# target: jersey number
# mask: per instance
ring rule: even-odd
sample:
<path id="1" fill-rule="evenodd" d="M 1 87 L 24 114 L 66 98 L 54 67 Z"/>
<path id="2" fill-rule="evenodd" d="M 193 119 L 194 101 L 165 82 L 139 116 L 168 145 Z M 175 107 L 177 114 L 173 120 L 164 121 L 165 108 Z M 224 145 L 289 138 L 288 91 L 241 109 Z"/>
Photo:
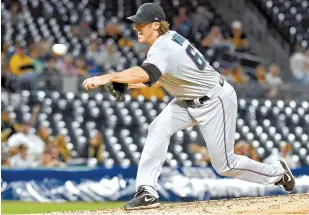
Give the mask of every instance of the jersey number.
<path id="1" fill-rule="evenodd" d="M 204 56 L 201 56 L 191 44 L 189 44 L 186 49 L 186 52 L 191 59 L 197 67 L 198 69 L 203 70 L 204 70 L 206 66 L 206 62 L 203 57 Z"/>

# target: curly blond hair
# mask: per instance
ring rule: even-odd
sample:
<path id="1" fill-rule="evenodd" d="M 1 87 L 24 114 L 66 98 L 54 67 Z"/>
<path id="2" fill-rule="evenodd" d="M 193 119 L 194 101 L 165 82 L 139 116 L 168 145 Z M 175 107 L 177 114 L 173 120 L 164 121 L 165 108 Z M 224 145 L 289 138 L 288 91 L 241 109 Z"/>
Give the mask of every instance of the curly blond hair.
<path id="1" fill-rule="evenodd" d="M 168 32 L 169 30 L 169 23 L 166 21 L 161 21 L 160 23 L 159 30 L 158 28 L 159 35 L 162 35 Z"/>
<path id="2" fill-rule="evenodd" d="M 169 23 L 166 21 L 159 21 L 161 22 L 157 22 L 155 23 L 159 23 L 159 27 L 157 31 L 159 32 L 159 36 L 164 34 L 168 32 L 169 30 Z M 137 30 L 148 24 L 135 24 L 133 28 L 136 32 Z"/>

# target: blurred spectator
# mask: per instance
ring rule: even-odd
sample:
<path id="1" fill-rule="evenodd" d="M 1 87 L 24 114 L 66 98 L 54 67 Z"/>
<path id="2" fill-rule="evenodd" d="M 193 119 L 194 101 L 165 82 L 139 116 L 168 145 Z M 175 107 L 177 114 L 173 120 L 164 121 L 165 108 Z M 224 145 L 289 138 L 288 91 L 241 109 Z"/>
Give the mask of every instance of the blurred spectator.
<path id="1" fill-rule="evenodd" d="M 80 31 L 78 26 L 76 25 L 72 25 L 71 27 L 72 35 L 76 37 L 79 37 Z"/>
<path id="2" fill-rule="evenodd" d="M 55 145 L 48 150 L 44 152 L 41 160 L 41 164 L 42 166 L 51 167 L 63 167 L 65 166 L 65 162 L 64 161 L 61 157 L 59 148 Z"/>
<path id="3" fill-rule="evenodd" d="M 70 75 L 74 75 L 74 76 L 78 74 L 78 71 L 74 64 L 74 60 L 72 56 L 72 55 L 67 54 L 69 55 L 65 55 L 64 60 L 64 61 L 58 64 L 58 68 L 61 74 Z"/>
<path id="4" fill-rule="evenodd" d="M 114 40 L 117 44 L 122 37 L 121 29 L 119 25 L 114 22 L 109 22 L 105 25 L 107 26 L 103 29 L 101 29 L 99 30 L 99 34 L 102 38 L 104 42 L 105 41 L 110 38 Z"/>
<path id="5" fill-rule="evenodd" d="M 296 48 L 295 52 L 291 55 L 290 60 L 290 68 L 294 76 L 297 83 L 302 84 L 309 84 L 309 52 L 305 53 L 304 48 L 300 46 Z"/>
<path id="6" fill-rule="evenodd" d="M 104 62 L 104 59 L 106 55 L 105 50 L 102 50 L 100 46 L 99 48 L 97 41 L 92 41 L 94 42 L 91 42 L 90 46 L 87 50 L 86 55 L 86 59 L 89 61 L 95 62 L 97 65 L 101 65 L 102 66 Z"/>
<path id="7" fill-rule="evenodd" d="M 32 72 L 34 68 L 32 59 L 30 57 L 26 55 L 26 47 L 22 45 L 18 44 L 17 43 L 16 48 L 14 55 L 11 57 L 10 62 L 10 71 L 13 75 L 18 76 L 20 76 L 27 73 L 28 72 Z"/>
<path id="8" fill-rule="evenodd" d="M 18 132 L 14 133 L 8 140 L 8 144 L 10 148 L 18 147 L 26 142 L 27 142 L 28 137 L 29 133 L 29 124 L 26 122 L 25 122 L 21 124 L 18 130 Z"/>
<path id="9" fill-rule="evenodd" d="M 281 68 L 277 67 L 279 66 L 274 64 L 270 66 L 269 71 L 266 75 L 266 80 L 267 84 L 271 85 L 273 87 L 277 87 L 283 83 L 282 79 L 279 77 L 280 69 Z"/>
<path id="10" fill-rule="evenodd" d="M 178 15 L 173 18 L 173 27 L 172 29 L 176 31 L 185 37 L 187 37 L 192 26 L 191 22 L 188 17 L 187 14 L 187 9 L 184 7 L 180 7 L 178 11 Z"/>
<path id="11" fill-rule="evenodd" d="M 82 20 L 80 23 L 79 30 L 80 28 L 80 32 L 79 36 L 81 39 L 85 39 L 87 37 L 91 34 L 92 30 L 89 25 L 85 20 Z"/>
<path id="12" fill-rule="evenodd" d="M 11 92 L 15 92 L 14 81 L 15 80 L 14 76 L 10 73 L 9 64 L 8 48 L 6 44 L 4 44 L 1 50 L 1 87 L 2 87 L 11 91 Z"/>
<path id="13" fill-rule="evenodd" d="M 33 46 L 30 50 L 30 56 L 32 59 L 33 64 L 34 68 L 34 71 L 37 73 L 41 73 L 43 72 L 44 66 L 43 61 L 38 57 L 40 57 L 39 54 L 37 45 Z"/>
<path id="14" fill-rule="evenodd" d="M 10 71 L 12 75 L 16 77 L 20 80 L 21 84 L 25 83 L 30 85 L 31 90 L 36 90 L 37 73 L 34 72 L 34 67 L 32 59 L 28 56 L 26 54 L 26 49 L 25 47 L 21 45 L 17 45 L 15 54 L 11 57 L 10 62 Z"/>
<path id="15" fill-rule="evenodd" d="M 2 65 L 1 72 L 1 87 L 10 91 L 11 92 L 15 92 L 17 90 L 14 86 L 14 82 L 15 78 L 11 76 L 8 65 Z"/>
<path id="16" fill-rule="evenodd" d="M 23 126 L 18 124 L 11 121 L 11 119 L 9 111 L 5 110 L 2 112 L 1 119 L 2 119 L 1 124 L 1 138 L 2 142 L 6 142 L 12 135 L 23 130 Z M 29 126 L 30 124 L 34 125 L 36 122 L 37 115 L 40 109 L 40 107 L 41 106 L 37 105 L 35 107 L 34 105 L 32 117 L 29 122 Z"/>
<path id="17" fill-rule="evenodd" d="M 239 51 L 247 50 L 247 49 L 249 45 L 247 38 L 244 32 L 243 33 L 242 24 L 241 22 L 236 20 L 232 24 L 232 30 L 230 33 L 229 37 L 231 42 L 234 46 L 235 49 Z"/>
<path id="18" fill-rule="evenodd" d="M 10 11 L 9 15 L 8 20 L 6 20 L 4 21 L 9 21 L 13 23 L 11 24 L 15 24 L 23 20 L 24 20 L 24 16 L 20 2 L 17 0 L 12 0 L 10 5 Z"/>
<path id="19" fill-rule="evenodd" d="M 39 83 L 44 86 L 43 87 L 44 89 L 53 90 L 61 90 L 62 82 L 60 71 L 56 68 L 56 62 L 55 58 L 51 57 L 48 62 L 47 65 L 47 67 L 41 75 L 40 78 L 43 80 Z"/>
<path id="20" fill-rule="evenodd" d="M 101 165 L 102 165 L 103 159 L 103 139 L 100 133 L 98 132 L 96 132 L 96 134 L 90 138 L 89 144 L 88 146 L 88 150 L 83 153 L 82 157 L 87 158 L 88 160 L 88 165 L 92 166 Z"/>
<path id="21" fill-rule="evenodd" d="M 7 52 L 5 52 L 2 48 L 1 53 L 1 70 L 3 70 L 4 66 L 8 64 L 8 59 Z"/>
<path id="22" fill-rule="evenodd" d="M 256 69 L 256 78 L 258 83 L 262 85 L 266 83 L 266 79 L 265 68 L 263 66 L 259 65 Z"/>
<path id="23" fill-rule="evenodd" d="M 237 67 L 233 69 L 232 76 L 232 81 L 237 84 L 246 84 L 248 82 L 248 78 L 244 73 L 242 68 L 239 64 Z"/>
<path id="24" fill-rule="evenodd" d="M 37 48 L 39 55 L 40 58 L 44 59 L 49 55 L 51 54 L 52 48 L 51 50 L 52 45 L 45 39 L 43 39 L 45 38 L 41 39 L 37 45 Z"/>
<path id="25" fill-rule="evenodd" d="M 41 126 L 38 130 L 37 135 L 45 144 L 45 148 L 51 148 L 52 143 L 51 138 L 49 134 L 49 132 L 48 127 L 44 126 Z"/>
<path id="26" fill-rule="evenodd" d="M 201 42 L 202 47 L 215 47 L 224 45 L 225 41 L 222 35 L 220 27 L 217 26 L 213 26 L 210 31 L 209 33 Z"/>
<path id="27" fill-rule="evenodd" d="M 245 141 L 241 140 L 242 141 L 238 141 L 234 146 L 235 155 L 236 154 L 246 156 L 254 160 L 259 161 L 260 161 L 260 159 L 256 152 L 256 151 L 253 145 L 250 144 Z"/>
<path id="28" fill-rule="evenodd" d="M 37 126 L 36 125 L 38 116 L 41 109 L 41 108 L 40 104 L 34 104 L 33 108 L 32 109 L 32 115 L 30 120 L 29 121 L 29 125 L 33 127 Z"/>
<path id="29" fill-rule="evenodd" d="M 7 151 L 5 147 L 3 147 L 3 143 L 1 143 L 1 166 L 9 166 L 9 160 L 10 156 L 8 150 Z"/>
<path id="30" fill-rule="evenodd" d="M 296 168 L 300 166 L 300 164 L 299 160 L 294 160 L 292 156 L 292 145 L 285 142 L 282 142 L 280 148 L 280 152 L 276 149 L 274 149 L 270 155 L 266 158 L 265 158 L 263 162 L 266 163 L 271 164 L 278 161 L 281 158 L 279 157 L 283 157 L 286 161 L 290 168 Z"/>
<path id="31" fill-rule="evenodd" d="M 192 19 L 192 33 L 194 34 L 199 31 L 199 32 L 203 32 L 206 30 L 210 23 L 210 21 L 213 17 L 213 14 L 209 11 L 208 11 L 206 7 L 202 6 L 198 6 L 197 9 L 196 13 L 193 14 Z"/>
<path id="32" fill-rule="evenodd" d="M 48 149 L 47 151 L 46 149 L 42 155 L 41 160 L 41 166 L 45 166 L 48 167 L 50 162 L 51 162 L 51 157 L 50 150 L 52 149 Z"/>
<path id="33" fill-rule="evenodd" d="M 71 153 L 72 152 L 68 149 L 66 139 L 65 141 L 65 136 L 63 135 L 60 135 L 56 136 L 54 141 L 54 145 L 58 147 L 59 151 L 59 156 L 61 159 L 62 160 L 66 162 L 72 158 Z"/>
<path id="34" fill-rule="evenodd" d="M 105 65 L 116 66 L 120 65 L 120 56 L 118 56 L 116 52 L 115 47 L 107 42 L 106 49 L 107 52 L 106 53 L 105 57 L 103 59 L 103 64 Z"/>
<path id="35" fill-rule="evenodd" d="M 3 48 L 4 50 L 7 54 L 8 60 L 12 59 L 11 58 L 15 53 L 18 47 L 19 45 L 20 47 L 20 43 L 19 41 L 15 41 L 15 43 L 14 47 L 13 47 L 8 44 L 4 44 L 4 48 Z"/>
<path id="36" fill-rule="evenodd" d="M 10 91 L 13 92 L 15 91 L 13 83 L 14 83 L 14 77 L 12 77 L 9 70 L 9 66 L 4 64 L 1 64 L 1 87 Z"/>
<path id="37" fill-rule="evenodd" d="M 7 143 L 10 150 L 15 150 L 17 146 L 18 147 L 23 144 L 26 144 L 28 148 L 28 153 L 35 157 L 38 156 L 39 156 L 43 153 L 45 145 L 45 143 L 37 136 L 29 132 L 30 126 L 28 122 L 23 122 L 20 128 L 20 131 L 14 134 L 8 139 Z"/>
<path id="38" fill-rule="evenodd" d="M 7 141 L 8 138 L 17 132 L 17 125 L 12 122 L 8 111 L 6 110 L 4 110 L 1 116 L 1 141 Z"/>
<path id="39" fill-rule="evenodd" d="M 43 166 L 48 167 L 51 162 L 51 156 L 50 151 L 51 149 L 44 151 L 43 155 L 42 153 L 41 162 L 41 166 Z"/>
<path id="40" fill-rule="evenodd" d="M 197 160 L 196 161 L 195 165 L 200 165 L 204 162 L 208 163 L 206 164 L 211 164 L 211 160 L 208 152 L 207 147 L 192 143 L 193 144 L 189 144 L 189 150 L 193 153 L 199 153 L 201 156 L 201 158 Z"/>
<path id="41" fill-rule="evenodd" d="M 3 70 L 4 67 L 9 65 L 9 64 L 8 48 L 7 47 L 2 47 L 1 52 L 1 69 Z M 7 46 L 5 43 L 3 46 Z"/>
<path id="42" fill-rule="evenodd" d="M 91 76 L 96 76 L 101 75 L 101 72 L 99 68 L 95 63 L 96 62 L 88 62 L 87 65 L 88 74 Z"/>
<path id="43" fill-rule="evenodd" d="M 78 75 L 83 77 L 87 77 L 88 75 L 86 64 L 84 57 L 80 56 L 76 58 L 75 63 L 77 69 L 77 73 Z"/>
<path id="44" fill-rule="evenodd" d="M 72 26 L 72 34 L 77 37 L 81 39 L 82 40 L 86 39 L 86 37 L 87 37 L 91 34 L 92 30 L 89 26 L 89 24 L 84 20 L 82 20 L 79 24 L 79 25 Z"/>
<path id="45" fill-rule="evenodd" d="M 18 148 L 18 153 L 12 157 L 8 159 L 8 163 L 9 167 L 14 168 L 24 168 L 35 167 L 39 166 L 40 162 L 38 160 L 34 160 L 33 158 L 29 156 L 28 152 L 28 148 L 26 144 L 20 144 Z"/>

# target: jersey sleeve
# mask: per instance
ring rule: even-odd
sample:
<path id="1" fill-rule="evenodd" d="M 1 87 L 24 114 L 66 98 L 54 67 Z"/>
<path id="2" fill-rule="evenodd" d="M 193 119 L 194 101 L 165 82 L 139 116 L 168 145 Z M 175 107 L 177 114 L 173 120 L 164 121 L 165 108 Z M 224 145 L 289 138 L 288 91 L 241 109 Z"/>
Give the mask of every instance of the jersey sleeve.
<path id="1" fill-rule="evenodd" d="M 151 64 L 158 68 L 159 72 L 160 70 L 161 75 L 163 75 L 169 72 L 173 72 L 176 68 L 176 66 L 173 58 L 173 54 L 172 50 L 168 49 L 164 48 L 166 49 L 159 49 L 152 51 L 154 52 L 149 53 L 147 58 L 143 63 L 143 65 Z"/>

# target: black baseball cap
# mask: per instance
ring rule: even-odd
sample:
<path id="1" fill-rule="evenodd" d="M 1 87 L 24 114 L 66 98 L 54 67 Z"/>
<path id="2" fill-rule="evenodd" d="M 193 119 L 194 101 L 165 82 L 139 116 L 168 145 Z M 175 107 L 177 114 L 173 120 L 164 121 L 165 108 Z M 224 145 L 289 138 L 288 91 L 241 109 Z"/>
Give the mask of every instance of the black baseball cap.
<path id="1" fill-rule="evenodd" d="M 159 5 L 152 3 L 146 3 L 142 5 L 141 5 L 137 11 L 135 15 L 126 18 L 128 19 L 135 23 L 140 24 L 145 24 L 155 22 L 165 21 L 165 14 L 163 10 Z"/>

